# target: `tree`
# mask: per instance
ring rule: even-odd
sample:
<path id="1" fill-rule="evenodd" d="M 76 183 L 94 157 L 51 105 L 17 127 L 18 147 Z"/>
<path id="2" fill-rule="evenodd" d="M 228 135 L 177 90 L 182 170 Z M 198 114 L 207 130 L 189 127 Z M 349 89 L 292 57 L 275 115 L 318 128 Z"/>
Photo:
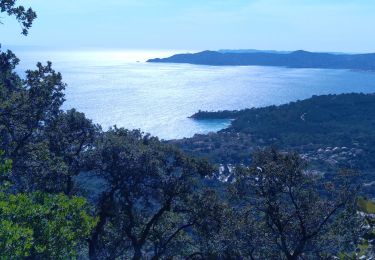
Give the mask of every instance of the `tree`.
<path id="1" fill-rule="evenodd" d="M 74 109 L 59 114 L 56 119 L 49 124 L 46 128 L 46 138 L 48 141 L 49 147 L 49 151 L 62 160 L 67 169 L 65 177 L 60 184 L 64 185 L 63 190 L 65 194 L 71 194 L 75 192 L 74 181 L 74 177 L 78 176 L 81 171 L 86 168 L 90 168 L 90 165 L 85 165 L 85 157 L 84 155 L 87 150 L 91 149 L 94 144 L 95 138 L 99 135 L 101 130 L 99 126 L 93 124 L 91 120 L 87 119 L 84 114 L 79 112 Z"/>
<path id="2" fill-rule="evenodd" d="M 28 34 L 28 30 L 30 29 L 35 18 L 37 17 L 35 12 L 30 8 L 26 9 L 25 7 L 16 5 L 16 0 L 0 0 L 0 11 L 1 13 L 5 13 L 10 16 L 15 16 L 17 20 L 20 24 L 22 29 L 22 33 L 23 35 L 27 35 Z"/>
<path id="3" fill-rule="evenodd" d="M 33 193 L 23 193 L 11 194 L 11 188 L 7 179 L 8 174 L 11 169 L 11 161 L 3 159 L 3 152 L 0 153 L 0 221 L 0 258 L 5 259 L 11 256 L 15 258 L 31 257 L 33 259 L 65 259 L 77 256 L 78 250 L 85 238 L 87 238 L 94 227 L 97 220 L 88 214 L 88 204 L 84 198 L 76 197 L 70 198 L 62 194 L 54 195 L 39 192 Z"/>
<path id="4" fill-rule="evenodd" d="M 42 175 L 46 172 L 53 173 L 57 176 L 64 175 L 64 167 L 58 164 L 60 158 L 51 158 L 52 153 L 48 149 L 48 141 L 45 135 L 45 128 L 55 120 L 61 112 L 60 107 L 64 100 L 64 96 L 62 92 L 65 87 L 61 80 L 61 75 L 53 70 L 49 62 L 46 67 L 39 64 L 37 70 L 33 71 L 28 71 L 25 80 L 20 79 L 13 71 L 18 61 L 12 53 L 8 52 L 7 54 L 1 53 L 2 65 L 0 79 L 0 130 L 2 138 L 1 148 L 6 152 L 6 156 L 13 160 L 13 169 L 12 174 L 15 179 L 16 184 L 25 189 L 35 190 L 42 187 L 37 185 L 35 176 Z"/>
<path id="5" fill-rule="evenodd" d="M 61 74 L 54 71 L 49 63 L 45 66 L 38 64 L 36 70 L 27 71 L 25 79 L 21 79 L 14 71 L 19 61 L 13 52 L 0 53 L 0 131 L 2 138 L 0 146 L 13 161 L 13 168 L 12 175 L 17 186 L 26 191 L 44 190 L 50 192 L 63 192 L 68 195 L 77 191 L 74 186 L 73 178 L 85 167 L 83 154 L 94 142 L 95 136 L 101 132 L 100 127 L 94 124 L 81 113 L 73 109 L 65 112 L 61 110 L 64 99 L 64 90 L 66 85 L 62 81 Z"/>
<path id="6" fill-rule="evenodd" d="M 6 258 L 10 256 L 17 257 L 24 257 L 28 256 L 34 259 L 64 259 L 76 257 L 81 247 L 95 225 L 96 220 L 88 214 L 88 206 L 85 199 L 77 197 L 70 198 L 62 194 L 54 195 L 39 192 L 30 194 L 23 193 L 19 193 L 15 195 L 3 193 L 0 193 L 0 258 Z"/>
<path id="7" fill-rule="evenodd" d="M 93 152 L 92 158 L 96 163 L 98 176 L 102 179 L 106 189 L 100 196 L 97 212 L 100 220 L 90 239 L 90 259 L 97 259 L 122 257 L 136 259 L 147 258 L 158 259 L 163 256 L 183 254 L 181 248 L 188 248 L 186 240 L 187 232 L 195 223 L 193 212 L 189 206 L 193 194 L 199 192 L 200 186 L 199 180 L 204 176 L 212 173 L 212 168 L 204 161 L 197 160 L 187 157 L 173 147 L 163 144 L 156 138 L 144 135 L 140 132 L 114 128 L 105 133 Z"/>
<path id="8" fill-rule="evenodd" d="M 295 154 L 283 154 L 272 149 L 260 152 L 254 156 L 251 167 L 238 169 L 236 173 L 236 181 L 231 188 L 232 194 L 238 198 L 237 204 L 242 206 L 238 209 L 244 212 L 252 212 L 252 216 L 258 216 L 259 225 L 263 227 L 263 252 L 262 247 L 256 248 L 259 258 L 265 257 L 264 252 L 268 253 L 267 258 L 286 259 L 318 258 L 324 256 L 337 254 L 342 249 L 345 226 L 340 226 L 341 232 L 339 237 L 337 224 L 346 216 L 344 223 L 349 223 L 351 218 L 355 217 L 355 199 L 358 189 L 358 185 L 352 181 L 352 175 L 348 170 L 338 173 L 334 182 L 326 182 L 320 177 L 306 170 L 306 164 Z"/>
<path id="9" fill-rule="evenodd" d="M 4 159 L 4 153 L 1 149 L 0 152 L 0 190 L 3 190 L 7 185 L 9 181 L 8 174 L 9 173 L 11 169 L 12 161 L 8 159 Z"/>
<path id="10" fill-rule="evenodd" d="M 37 65 L 37 69 L 33 71 L 29 69 L 26 73 L 26 79 L 22 80 L 14 71 L 15 68 L 19 61 L 13 53 L 9 51 L 6 53 L 1 53 L 0 58 L 0 94 L 0 109 L 1 113 L 0 121 L 3 138 L 3 145 L 5 146 L 7 154 L 11 157 L 16 157 L 21 154 L 22 149 L 30 143 L 30 140 L 37 140 L 38 134 L 47 125 L 54 120 L 61 112 L 60 108 L 64 101 L 64 96 L 63 92 L 65 85 L 62 81 L 61 74 L 54 71 L 50 62 L 45 66 L 39 63 Z"/>
<path id="11" fill-rule="evenodd" d="M 186 259 L 240 259 L 241 255 L 238 250 L 238 241 L 235 237 L 235 235 L 239 230 L 237 230 L 239 217 L 229 204 L 222 198 L 223 194 L 221 194 L 215 189 L 205 189 L 201 192 L 193 195 L 190 205 L 192 211 L 192 215 L 194 220 L 194 224 L 189 232 L 191 238 L 191 248 L 187 253 Z"/>

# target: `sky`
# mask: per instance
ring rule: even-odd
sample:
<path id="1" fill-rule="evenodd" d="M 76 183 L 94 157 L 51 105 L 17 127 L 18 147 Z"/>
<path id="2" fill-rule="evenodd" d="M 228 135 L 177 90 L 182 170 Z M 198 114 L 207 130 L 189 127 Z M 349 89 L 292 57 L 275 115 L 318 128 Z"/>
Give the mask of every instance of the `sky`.
<path id="1" fill-rule="evenodd" d="M 72 48 L 83 49 L 87 48 L 114 49 L 206 50 L 231 49 L 296 50 L 352 52 L 375 52 L 375 0 L 369 0 L 104 0 L 19 0 L 18 3 L 32 7 L 37 13 L 38 17 L 27 37 L 21 36 L 19 24 L 13 19 L 1 14 L 3 25 L 0 25 L 0 43 L 7 45 L 38 46 L 49 48 Z"/>

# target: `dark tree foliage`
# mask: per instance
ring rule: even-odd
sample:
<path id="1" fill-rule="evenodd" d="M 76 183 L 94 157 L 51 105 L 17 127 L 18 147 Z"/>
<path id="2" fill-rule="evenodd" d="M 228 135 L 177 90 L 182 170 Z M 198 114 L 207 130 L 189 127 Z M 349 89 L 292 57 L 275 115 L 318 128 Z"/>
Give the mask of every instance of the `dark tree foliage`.
<path id="1" fill-rule="evenodd" d="M 95 139 L 100 133 L 100 127 L 93 124 L 91 120 L 87 119 L 83 113 L 78 112 L 74 109 L 73 109 L 63 113 L 60 113 L 54 121 L 47 125 L 46 130 L 46 136 L 49 146 L 49 150 L 53 153 L 55 157 L 60 158 L 66 167 L 66 175 L 63 181 L 66 184 L 63 190 L 65 194 L 72 194 L 77 192 L 74 182 L 74 177 L 78 176 L 80 172 L 84 169 L 90 168 L 90 165 L 87 166 L 84 153 L 93 147 Z"/>
<path id="2" fill-rule="evenodd" d="M 30 139 L 35 138 L 34 133 L 43 129 L 46 125 L 57 117 L 60 112 L 60 107 L 64 101 L 64 96 L 63 92 L 65 85 L 62 81 L 61 74 L 54 71 L 49 63 L 45 66 L 39 63 L 37 65 L 37 70 L 30 70 L 26 72 L 26 79 L 21 79 L 14 71 L 15 68 L 19 61 L 12 52 L 0 53 L 0 78 L 1 122 L 3 134 L 3 144 L 6 149 L 7 155 L 14 157 L 26 146 Z"/>
<path id="3" fill-rule="evenodd" d="M 26 79 L 21 79 L 14 71 L 15 67 L 18 63 L 18 59 L 10 51 L 0 54 L 0 119 L 1 147 L 5 152 L 7 157 L 12 158 L 13 162 L 13 169 L 12 174 L 16 182 L 22 189 L 29 190 L 44 189 L 49 190 L 64 173 L 65 167 L 61 167 L 61 159 L 54 160 L 52 152 L 48 148 L 48 140 L 46 137 L 45 130 L 51 123 L 57 119 L 62 112 L 60 108 L 64 100 L 64 96 L 63 91 L 66 85 L 62 82 L 61 75 L 53 70 L 50 62 L 45 66 L 39 63 L 36 70 L 26 72 Z M 50 175 L 54 175 L 53 179 Z M 49 179 L 50 183 L 45 179 Z"/>
<path id="4" fill-rule="evenodd" d="M 249 243 L 254 249 L 253 256 L 258 259 L 314 259 L 325 258 L 337 254 L 346 247 L 345 239 L 351 240 L 349 229 L 347 234 L 344 232 L 351 222 L 355 221 L 355 196 L 359 187 L 353 180 L 353 173 L 346 171 L 338 173 L 335 182 L 327 182 L 310 172 L 306 171 L 304 162 L 295 154 L 283 154 L 271 149 L 256 154 L 251 168 L 238 168 L 236 175 L 236 180 L 230 190 L 237 201 L 238 210 L 250 216 L 252 220 L 256 222 L 262 233 L 254 235 L 260 237 L 261 244 L 252 244 L 253 237 L 250 237 Z"/>
<path id="5" fill-rule="evenodd" d="M 192 206 L 196 222 L 190 233 L 194 239 L 193 240 L 192 247 L 187 256 L 186 259 L 240 259 L 241 255 L 239 248 L 240 240 L 234 236 L 240 231 L 240 224 L 241 218 L 237 211 L 223 199 L 222 194 L 215 189 L 207 189 L 193 197 Z M 250 254 L 245 254 L 244 250 L 242 255 L 246 255 L 247 259 Z M 242 225 L 241 229 L 245 227 Z"/>
<path id="6" fill-rule="evenodd" d="M 90 241 L 90 258 L 95 259 L 105 258 L 112 259 L 117 257 L 124 258 L 142 259 L 147 258 L 158 259 L 164 256 L 172 256 L 183 255 L 184 237 L 188 236 L 187 230 L 195 224 L 195 217 L 191 208 L 192 195 L 200 192 L 200 180 L 205 176 L 211 174 L 213 169 L 204 161 L 197 160 L 187 157 L 173 147 L 161 144 L 158 139 L 144 135 L 138 131 L 132 131 L 114 128 L 105 133 L 98 143 L 96 148 L 93 152 L 92 158 L 97 166 L 97 173 L 104 181 L 108 189 L 101 195 L 97 210 L 100 220 Z"/>
<path id="7" fill-rule="evenodd" d="M 65 87 L 60 73 L 56 73 L 52 68 L 50 62 L 45 66 L 39 63 L 36 70 L 30 70 L 26 72 L 26 76 L 23 80 L 13 71 L 19 61 L 12 52 L 0 53 L 0 117 L 1 147 L 9 158 L 13 159 L 13 169 L 12 173 L 15 183 L 23 190 L 43 190 L 51 192 L 63 192 L 70 195 L 74 190 L 73 178 L 78 175 L 84 167 L 83 153 L 92 146 L 96 135 L 100 132 L 100 128 L 95 125 L 82 114 L 73 109 L 65 112 L 60 109 L 64 99 L 63 91 Z"/>
<path id="8" fill-rule="evenodd" d="M 26 9 L 25 7 L 16 5 L 16 0 L 0 0 L 0 11 L 1 13 L 5 13 L 10 16 L 15 16 L 15 17 L 20 24 L 22 28 L 22 32 L 23 36 L 28 34 L 28 30 L 30 29 L 35 18 L 37 17 L 35 12 L 30 8 Z"/>

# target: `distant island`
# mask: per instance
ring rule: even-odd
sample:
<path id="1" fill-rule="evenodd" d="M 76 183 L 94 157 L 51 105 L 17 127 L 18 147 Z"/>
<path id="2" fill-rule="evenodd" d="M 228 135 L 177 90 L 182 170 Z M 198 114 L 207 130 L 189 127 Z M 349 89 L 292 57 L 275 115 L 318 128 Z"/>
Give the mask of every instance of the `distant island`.
<path id="1" fill-rule="evenodd" d="M 163 63 L 184 63 L 201 65 L 224 66 L 274 66 L 294 68 L 311 68 L 334 69 L 375 70 L 375 53 L 363 54 L 350 54 L 328 53 L 318 53 L 305 51 L 301 50 L 292 52 L 263 51 L 258 52 L 254 50 L 246 50 L 242 51 L 238 50 L 222 50 L 220 51 L 205 51 L 197 53 L 177 54 L 167 58 L 161 58 L 151 59 L 146 62 Z"/>

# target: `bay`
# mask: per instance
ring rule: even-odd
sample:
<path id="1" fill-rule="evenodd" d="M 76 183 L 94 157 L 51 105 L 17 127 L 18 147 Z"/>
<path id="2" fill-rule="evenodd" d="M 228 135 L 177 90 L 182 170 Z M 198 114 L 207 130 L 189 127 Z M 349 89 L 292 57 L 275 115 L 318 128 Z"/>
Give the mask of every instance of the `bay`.
<path id="1" fill-rule="evenodd" d="M 49 60 L 53 62 L 53 67 L 63 75 L 63 80 L 67 83 L 65 109 L 75 108 L 106 129 L 114 125 L 131 129 L 139 129 L 164 139 L 172 139 L 190 137 L 197 133 L 203 134 L 223 129 L 230 124 L 230 120 L 218 120 L 196 121 L 187 117 L 200 110 L 231 110 L 282 104 L 311 97 L 313 95 L 348 93 L 354 92 L 375 93 L 375 73 L 362 71 L 313 69 L 296 69 L 277 67 L 243 66 L 205 66 L 182 64 L 146 63 L 148 58 L 167 57 L 177 51 L 102 50 L 64 51 L 23 50 L 15 52 L 22 60 L 18 68 L 19 72 L 34 68 L 37 61 L 45 62 Z"/>

